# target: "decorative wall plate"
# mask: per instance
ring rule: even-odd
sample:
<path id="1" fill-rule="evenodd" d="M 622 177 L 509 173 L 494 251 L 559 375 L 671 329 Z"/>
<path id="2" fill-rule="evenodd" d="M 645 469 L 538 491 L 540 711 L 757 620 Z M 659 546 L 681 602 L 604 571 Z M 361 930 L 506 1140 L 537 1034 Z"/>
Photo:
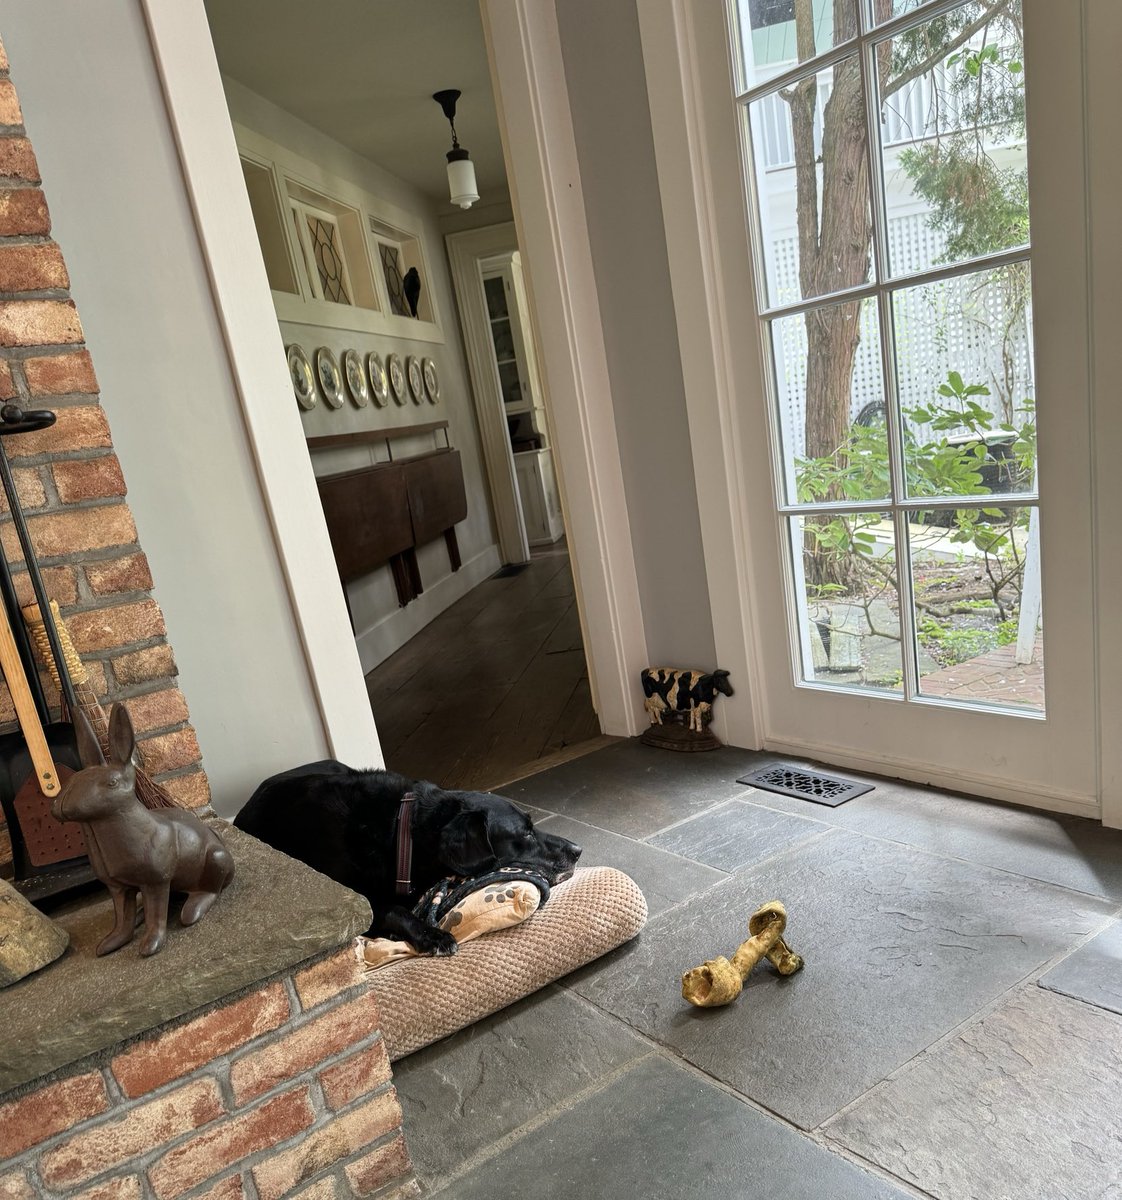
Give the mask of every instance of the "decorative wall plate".
<path id="1" fill-rule="evenodd" d="M 395 402 L 399 405 L 403 405 L 406 400 L 406 384 L 404 372 L 400 357 L 396 354 L 388 354 L 386 361 L 391 391 Z"/>
<path id="2" fill-rule="evenodd" d="M 344 402 L 342 376 L 338 361 L 333 351 L 327 347 L 319 347 L 316 352 L 316 372 L 320 388 L 326 403 L 333 409 L 340 409 Z"/>
<path id="3" fill-rule="evenodd" d="M 436 366 L 432 358 L 427 357 L 423 359 L 422 366 L 425 390 L 428 399 L 431 404 L 437 404 L 440 398 L 440 385 Z"/>
<path id="4" fill-rule="evenodd" d="M 409 356 L 406 361 L 409 389 L 415 406 L 421 404 L 425 394 L 425 388 L 421 362 L 416 356 Z"/>
<path id="5" fill-rule="evenodd" d="M 314 409 L 318 401 L 315 377 L 311 362 L 302 346 L 295 343 L 287 346 L 287 360 L 294 392 L 299 405 L 304 410 Z"/>
<path id="6" fill-rule="evenodd" d="M 364 407 L 369 404 L 370 394 L 369 385 L 361 357 L 355 349 L 348 349 L 343 355 L 343 372 L 350 398 L 357 407 Z"/>
<path id="7" fill-rule="evenodd" d="M 367 356 L 367 372 L 370 384 L 371 395 L 375 405 L 379 407 L 385 407 L 389 398 L 389 386 L 386 368 L 380 355 L 375 352 L 370 352 Z"/>

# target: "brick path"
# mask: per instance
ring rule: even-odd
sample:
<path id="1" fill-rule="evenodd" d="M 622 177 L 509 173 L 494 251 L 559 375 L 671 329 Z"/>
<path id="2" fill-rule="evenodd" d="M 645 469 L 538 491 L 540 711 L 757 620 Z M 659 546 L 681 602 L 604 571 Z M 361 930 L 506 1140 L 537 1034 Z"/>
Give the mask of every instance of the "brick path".
<path id="1" fill-rule="evenodd" d="M 1016 648 L 1015 644 L 1000 647 L 958 665 L 941 669 L 924 676 L 921 681 L 922 694 L 969 701 L 1021 705 L 1044 709 L 1043 635 L 1036 638 L 1032 663 L 1024 665 L 1017 664 L 1014 659 Z"/>

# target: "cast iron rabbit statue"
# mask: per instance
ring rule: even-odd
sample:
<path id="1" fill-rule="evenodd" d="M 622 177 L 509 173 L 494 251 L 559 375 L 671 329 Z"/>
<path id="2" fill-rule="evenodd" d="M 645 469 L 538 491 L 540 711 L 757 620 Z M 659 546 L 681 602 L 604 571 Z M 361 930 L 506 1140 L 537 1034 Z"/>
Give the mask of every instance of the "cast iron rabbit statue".
<path id="1" fill-rule="evenodd" d="M 219 836 L 192 813 L 178 808 L 147 810 L 135 796 L 134 731 L 127 708 L 118 702 L 112 709 L 109 725 L 110 762 L 106 763 L 92 728 L 81 709 L 73 714 L 79 754 L 84 768 L 70 777 L 52 804 L 52 813 L 57 820 L 81 823 L 93 870 L 113 895 L 115 926 L 96 948 L 97 956 L 109 954 L 133 940 L 138 890 L 143 897 L 144 937 L 139 950 L 141 957 L 158 953 L 165 939 L 170 891 L 188 893 L 180 917 L 181 925 L 190 926 L 203 916 L 234 876 L 234 861 Z"/>

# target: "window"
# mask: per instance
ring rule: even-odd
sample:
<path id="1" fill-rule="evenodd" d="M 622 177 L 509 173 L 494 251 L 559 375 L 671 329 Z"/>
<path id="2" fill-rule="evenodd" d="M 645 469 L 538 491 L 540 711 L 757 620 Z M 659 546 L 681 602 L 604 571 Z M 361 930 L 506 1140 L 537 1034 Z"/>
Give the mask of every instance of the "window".
<path id="1" fill-rule="evenodd" d="M 306 299 L 344 306 L 375 310 L 382 308 L 375 285 L 363 229 L 361 211 L 325 193 L 318 192 L 288 177 L 285 184 L 293 234 L 302 271 L 302 281 Z"/>
<path id="2" fill-rule="evenodd" d="M 799 632 L 801 683 L 894 696 L 940 698 L 1023 711 L 1043 709 L 1043 686 L 1024 78 L 1020 0 L 971 0 L 951 6 L 904 0 L 738 0 L 740 106 L 748 148 L 759 305 L 770 372 L 778 512 L 790 547 L 790 612 Z"/>
<path id="3" fill-rule="evenodd" d="M 413 319 L 408 297 L 409 290 L 405 282 L 411 270 L 415 271 L 414 286 L 419 285 L 416 319 L 425 322 L 433 321 L 431 301 L 420 243 L 417 237 L 374 217 L 369 217 L 369 226 L 377 247 L 388 312 Z"/>
<path id="4" fill-rule="evenodd" d="M 302 250 L 309 283 L 314 296 L 336 303 L 351 304 L 350 289 L 337 221 L 333 215 L 313 208 L 298 201 L 293 201 L 292 206 L 297 238 Z"/>

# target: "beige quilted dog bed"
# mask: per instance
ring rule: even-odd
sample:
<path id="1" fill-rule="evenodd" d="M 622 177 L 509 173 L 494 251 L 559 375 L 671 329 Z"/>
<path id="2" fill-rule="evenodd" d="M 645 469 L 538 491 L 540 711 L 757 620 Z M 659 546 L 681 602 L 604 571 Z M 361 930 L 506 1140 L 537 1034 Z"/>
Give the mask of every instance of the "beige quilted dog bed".
<path id="1" fill-rule="evenodd" d="M 383 1035 L 391 1060 L 397 1060 L 476 1022 L 632 939 L 648 919 L 646 901 L 633 879 L 613 868 L 578 869 L 572 878 L 554 887 L 547 903 L 524 922 L 463 944 L 454 957 L 406 959 L 384 966 L 369 974 L 369 985 L 378 997 Z"/>

